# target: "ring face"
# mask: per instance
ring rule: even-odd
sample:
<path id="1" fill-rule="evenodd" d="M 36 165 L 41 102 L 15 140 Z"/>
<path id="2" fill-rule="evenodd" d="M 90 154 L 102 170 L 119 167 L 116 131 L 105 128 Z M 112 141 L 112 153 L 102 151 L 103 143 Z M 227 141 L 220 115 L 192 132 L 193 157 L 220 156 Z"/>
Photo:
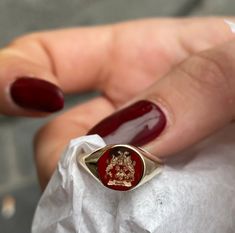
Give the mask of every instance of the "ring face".
<path id="1" fill-rule="evenodd" d="M 104 152 L 99 159 L 97 165 L 97 170 L 99 178 L 103 184 L 107 187 L 111 189 L 122 191 L 126 191 L 132 189 L 139 183 L 143 176 L 144 172 L 144 165 L 143 160 L 139 154 L 133 149 L 125 146 L 118 145 L 112 147 Z"/>

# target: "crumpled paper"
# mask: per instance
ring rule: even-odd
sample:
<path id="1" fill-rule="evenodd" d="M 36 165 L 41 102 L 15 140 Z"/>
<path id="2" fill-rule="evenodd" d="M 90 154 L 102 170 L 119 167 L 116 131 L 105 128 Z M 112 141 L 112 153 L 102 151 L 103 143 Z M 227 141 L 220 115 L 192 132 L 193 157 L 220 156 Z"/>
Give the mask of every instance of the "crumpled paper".
<path id="1" fill-rule="evenodd" d="M 104 141 L 97 135 L 82 137 L 72 140 L 62 157 L 59 164 L 38 204 L 32 226 L 32 233 L 145 233 L 235 233 L 235 125 L 231 125 L 222 131 L 185 152 L 175 156 L 166 165 L 161 175 L 157 176 L 147 183 L 132 191 L 120 192 L 107 189 L 93 179 L 82 167 L 77 165 L 76 155 L 84 150 L 87 154 L 105 145 Z M 232 32 L 235 32 L 235 24 L 229 20 L 224 21 L 230 26 Z"/>
<path id="2" fill-rule="evenodd" d="M 55 172 L 39 202 L 34 218 L 32 229 L 32 233 L 130 233 L 230 233 L 235 232 L 235 126 L 231 125 L 217 134 L 187 151 L 176 156 L 166 164 L 162 173 L 147 183 L 132 191 L 120 192 L 107 189 L 100 184 L 80 166 L 76 162 L 76 155 L 83 150 L 87 153 L 105 145 L 104 141 L 97 135 L 87 136 L 72 140 L 62 157 Z"/>

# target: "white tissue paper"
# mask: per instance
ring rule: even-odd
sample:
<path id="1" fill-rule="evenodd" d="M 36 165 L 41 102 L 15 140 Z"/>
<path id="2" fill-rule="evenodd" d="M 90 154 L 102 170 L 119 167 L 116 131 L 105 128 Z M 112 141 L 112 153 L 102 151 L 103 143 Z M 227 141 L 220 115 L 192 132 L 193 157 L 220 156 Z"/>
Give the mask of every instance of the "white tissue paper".
<path id="1" fill-rule="evenodd" d="M 166 164 L 161 174 L 147 183 L 132 191 L 123 192 L 110 190 L 101 185 L 76 162 L 76 156 L 83 150 L 88 153 L 106 145 L 98 135 L 82 137 L 72 140 L 62 157 L 57 168 L 40 200 L 36 210 L 32 227 L 32 233 L 149 233 L 235 233 L 235 125 L 230 125 L 229 127 L 187 151 L 176 156 Z"/>
<path id="2" fill-rule="evenodd" d="M 132 191 L 123 192 L 110 190 L 100 184 L 80 166 L 76 163 L 76 155 L 82 150 L 89 153 L 100 147 L 106 146 L 104 142 L 98 135 L 87 136 L 72 140 L 61 159 L 55 172 L 39 202 L 35 215 L 31 233 L 133 233 L 230 233 L 235 232 L 235 126 L 233 125 L 207 140 L 192 148 L 188 151 L 175 156 L 173 160 L 166 164 L 161 174 L 147 183 Z"/>

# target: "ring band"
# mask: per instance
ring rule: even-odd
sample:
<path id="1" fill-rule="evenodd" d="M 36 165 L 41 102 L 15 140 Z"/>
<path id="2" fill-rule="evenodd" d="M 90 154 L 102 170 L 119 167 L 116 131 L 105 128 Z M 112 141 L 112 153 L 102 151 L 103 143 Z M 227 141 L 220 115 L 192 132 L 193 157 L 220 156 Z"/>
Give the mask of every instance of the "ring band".
<path id="1" fill-rule="evenodd" d="M 159 174 L 162 169 L 163 164 L 160 159 L 156 163 L 146 157 L 148 157 L 152 155 L 140 148 L 131 145 L 121 144 L 115 144 L 113 145 L 108 145 L 95 151 L 90 154 L 81 153 L 77 155 L 77 163 L 79 164 L 99 182 L 108 188 L 115 190 L 122 191 L 132 190 L 136 188 L 145 183 L 151 179 L 157 174 Z"/>

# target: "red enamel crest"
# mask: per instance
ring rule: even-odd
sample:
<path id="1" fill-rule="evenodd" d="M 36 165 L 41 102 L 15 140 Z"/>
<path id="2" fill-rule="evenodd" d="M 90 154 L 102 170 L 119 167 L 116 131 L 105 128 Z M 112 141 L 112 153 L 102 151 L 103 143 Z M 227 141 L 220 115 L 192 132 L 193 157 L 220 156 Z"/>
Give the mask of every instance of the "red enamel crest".
<path id="1" fill-rule="evenodd" d="M 102 183 L 107 187 L 111 189 L 122 191 L 126 191 L 135 187 L 140 181 L 143 175 L 144 167 L 142 159 L 136 151 L 132 149 L 125 146 L 118 145 L 111 148 L 104 152 L 102 156 L 98 159 L 98 169 L 97 167 L 99 177 Z"/>

